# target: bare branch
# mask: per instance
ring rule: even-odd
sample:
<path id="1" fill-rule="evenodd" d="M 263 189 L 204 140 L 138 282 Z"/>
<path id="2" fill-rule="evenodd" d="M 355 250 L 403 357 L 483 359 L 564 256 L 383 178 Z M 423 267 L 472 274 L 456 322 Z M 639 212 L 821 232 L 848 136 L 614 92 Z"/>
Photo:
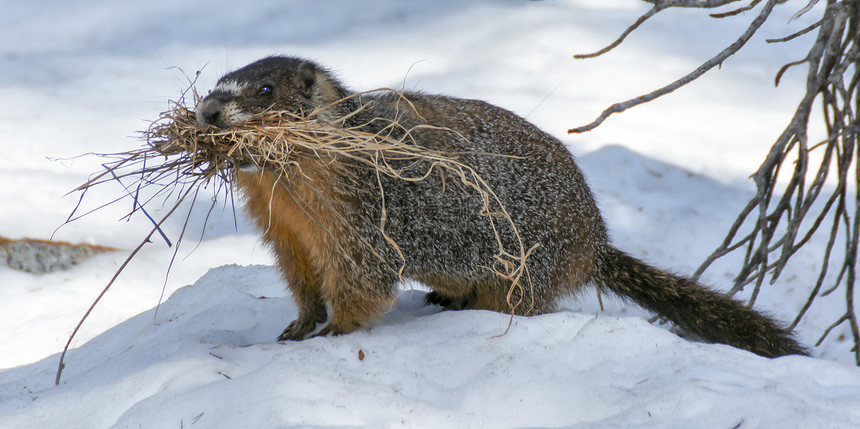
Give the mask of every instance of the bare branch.
<path id="1" fill-rule="evenodd" d="M 800 65 L 809 61 L 808 57 L 804 59 L 788 63 L 782 66 L 775 76 L 774 82 L 775 86 L 779 86 L 779 84 L 784 73 L 790 68 L 794 66 Z"/>
<path id="2" fill-rule="evenodd" d="M 795 14 L 791 19 L 793 20 L 798 18 L 811 10 L 820 0 L 809 0 L 808 4 L 802 9 Z"/>
<path id="3" fill-rule="evenodd" d="M 790 325 L 790 330 L 797 327 L 816 299 L 840 290 L 844 293 L 845 310 L 822 334 L 818 344 L 838 328 L 849 332 L 854 342 L 852 350 L 856 363 L 860 366 L 860 326 L 855 305 L 856 264 L 860 246 L 860 169 L 858 165 L 860 132 L 860 0 L 828 0 L 819 21 L 786 37 L 768 40 L 769 43 L 788 42 L 817 29 L 816 39 L 803 59 L 783 65 L 774 78 L 777 85 L 785 71 L 796 65 L 807 64 L 806 92 L 798 103 L 791 121 L 773 144 L 762 164 L 752 177 L 756 186 L 756 193 L 739 213 L 720 246 L 697 269 L 693 277 L 697 279 L 718 259 L 736 251 L 743 252 L 743 258 L 729 296 L 752 284 L 751 305 L 765 283 L 775 283 L 793 256 L 822 229 L 830 234 L 820 261 L 821 267 L 815 282 L 811 284 L 807 300 Z M 769 0 L 741 37 L 721 53 L 680 79 L 651 93 L 608 107 L 593 123 L 568 131 L 583 132 L 599 126 L 608 116 L 667 94 L 697 78 L 739 50 L 768 17 L 773 7 L 785 0 Z M 811 145 L 808 128 L 814 105 L 820 105 L 827 138 Z M 646 0 L 656 8 L 717 6 L 731 2 Z M 750 9 L 763 1 L 752 0 L 748 6 L 731 12 L 712 16 L 731 16 Z M 810 152 L 823 151 L 817 171 L 811 166 Z M 793 17 L 808 13 L 819 0 L 808 0 L 807 5 Z M 834 189 L 825 188 L 828 178 L 835 175 L 838 182 Z M 841 264 L 840 268 L 830 271 L 831 264 Z"/>
<path id="4" fill-rule="evenodd" d="M 827 337 L 832 330 L 848 320 L 848 314 L 846 313 L 836 321 L 828 327 L 816 343 L 815 345 L 816 347 L 821 345 L 826 337 Z"/>
<path id="5" fill-rule="evenodd" d="M 665 9 L 674 7 L 695 8 L 715 8 L 740 0 L 643 0 L 654 5 L 654 7 L 640 17 L 631 25 L 614 41 L 605 47 L 595 52 L 587 54 L 578 54 L 574 55 L 574 59 L 584 59 L 596 57 L 604 54 L 610 51 L 622 43 L 630 33 L 631 33 L 647 20 L 661 11 Z M 751 8 L 761 0 L 754 0 L 753 4 L 747 7 Z"/>
<path id="6" fill-rule="evenodd" d="M 666 8 L 671 7 L 698 8 L 708 9 L 709 8 L 715 8 L 739 1 L 740 0 L 643 0 L 646 2 L 651 3 L 658 7 Z"/>
<path id="7" fill-rule="evenodd" d="M 724 18 L 734 16 L 753 9 L 761 0 L 753 0 L 750 4 L 744 7 L 727 12 L 721 13 L 715 13 L 710 15 L 711 17 L 716 18 Z"/>
<path id="8" fill-rule="evenodd" d="M 786 42 L 792 40 L 797 37 L 801 36 L 810 32 L 821 25 L 823 22 L 823 20 L 819 20 L 819 21 L 807 27 L 788 36 L 782 38 L 776 39 L 766 39 L 766 43 L 781 43 Z"/>
<path id="9" fill-rule="evenodd" d="M 614 104 L 602 112 L 598 118 L 589 124 L 568 130 L 568 133 L 582 133 L 593 129 L 601 124 L 606 118 L 615 113 L 621 112 L 627 109 L 653 100 L 669 93 L 693 81 L 714 67 L 720 64 L 727 58 L 735 53 L 745 45 L 766 20 L 778 0 L 769 0 L 764 6 L 759 15 L 755 18 L 747 29 L 734 43 L 687 75 L 664 87 L 649 93 L 621 103 Z"/>
<path id="10" fill-rule="evenodd" d="M 607 46 L 595 52 L 587 54 L 578 54 L 574 55 L 574 59 L 585 59 L 599 56 L 613 49 L 622 43 L 630 33 L 631 33 L 649 18 L 655 15 L 664 9 L 656 5 L 640 17 L 630 26 L 613 42 Z"/>

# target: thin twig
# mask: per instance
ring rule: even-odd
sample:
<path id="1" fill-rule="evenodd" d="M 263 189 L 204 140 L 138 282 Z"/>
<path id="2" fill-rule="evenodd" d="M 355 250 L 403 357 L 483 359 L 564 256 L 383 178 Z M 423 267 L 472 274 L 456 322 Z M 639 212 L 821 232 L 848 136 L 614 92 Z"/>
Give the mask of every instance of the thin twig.
<path id="1" fill-rule="evenodd" d="M 55 385 L 59 385 L 62 373 L 65 367 L 64 359 L 72 341 L 83 324 L 98 303 L 112 286 L 118 277 L 135 256 L 149 240 L 152 236 L 180 205 L 181 201 L 180 199 L 167 214 L 152 228 L 148 234 L 129 255 L 112 277 L 108 283 L 92 303 L 78 323 L 71 334 L 61 354 L 55 379 Z"/>
<path id="2" fill-rule="evenodd" d="M 753 0 L 749 5 L 727 12 L 710 14 L 711 17 L 716 18 L 724 18 L 734 16 L 753 9 L 761 0 Z"/>
<path id="3" fill-rule="evenodd" d="M 769 0 L 764 6 L 759 15 L 755 18 L 747 29 L 734 43 L 690 73 L 668 85 L 652 92 L 623 102 L 614 104 L 602 112 L 599 117 L 589 124 L 568 130 L 568 133 L 582 133 L 593 129 L 601 124 L 612 114 L 622 112 L 627 109 L 653 100 L 669 93 L 695 80 L 714 67 L 720 64 L 743 47 L 767 19 L 778 0 Z"/>
<path id="4" fill-rule="evenodd" d="M 587 54 L 577 54 L 573 56 L 576 59 L 584 59 L 596 57 L 602 55 L 620 45 L 625 39 L 631 33 L 647 20 L 652 17 L 665 8 L 658 5 L 656 5 L 640 17 L 631 25 L 614 41 L 605 47 L 595 52 Z"/>

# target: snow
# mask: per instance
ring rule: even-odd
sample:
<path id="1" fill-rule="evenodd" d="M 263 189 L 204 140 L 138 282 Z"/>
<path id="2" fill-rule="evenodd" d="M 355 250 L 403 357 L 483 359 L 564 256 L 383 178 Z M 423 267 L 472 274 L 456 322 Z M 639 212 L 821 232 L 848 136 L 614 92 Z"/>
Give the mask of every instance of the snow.
<path id="1" fill-rule="evenodd" d="M 821 422 L 831 422 L 827 427 L 847 427 L 860 417 L 855 398 L 860 372 L 840 364 L 797 357 L 768 360 L 725 346 L 704 346 L 685 341 L 640 319 L 620 319 L 568 311 L 515 321 L 508 334 L 499 336 L 509 317 L 484 311 L 435 312 L 422 304 L 423 291 L 405 291 L 394 309 L 372 329 L 341 337 L 284 344 L 272 343 L 270 336 L 296 315 L 296 308 L 278 284 L 278 274 L 271 266 L 231 266 L 214 269 L 192 286 L 179 289 L 157 312 L 150 310 L 119 325 L 69 355 L 70 366 L 60 387 L 51 386 L 54 360 L 9 370 L 2 377 L 12 380 L 4 390 L 19 395 L 4 400 L 10 427 L 47 427 L 69 421 L 87 422 L 82 427 L 261 427 L 318 426 L 511 427 L 655 427 L 814 427 Z"/>
<path id="2" fill-rule="evenodd" d="M 59 387 L 52 384 L 61 348 L 84 311 L 151 226 L 145 218 L 121 219 L 131 207 L 124 203 L 110 205 L 58 229 L 77 202 L 77 194 L 63 196 L 98 169 L 101 159 L 83 153 L 124 151 L 138 146 L 137 134 L 187 86 L 189 77 L 202 68 L 197 87 L 204 92 L 225 72 L 272 53 L 307 56 L 332 67 L 353 89 L 399 87 L 484 99 L 519 113 L 564 141 L 577 157 L 599 201 L 618 247 L 674 271 L 690 274 L 717 245 L 752 191 L 749 176 L 787 121 L 803 89 L 804 70 L 790 70 L 776 89 L 771 79 L 782 64 L 800 58 L 812 36 L 779 46 L 763 42 L 809 25 L 815 16 L 789 20 L 800 4 L 785 3 L 743 52 L 699 81 L 656 102 L 614 116 L 592 133 L 568 137 L 566 129 L 590 122 L 603 108 L 674 80 L 732 42 L 752 15 L 717 21 L 695 11 L 667 11 L 652 19 L 615 51 L 594 60 L 574 61 L 571 54 L 594 51 L 612 40 L 650 5 L 637 0 L 585 0 L 565 2 L 473 1 L 402 2 L 398 0 L 306 2 L 259 1 L 252 6 L 223 1 L 75 2 L 47 1 L 6 3 L 0 21 L 0 130 L 5 162 L 0 169 L 0 235 L 11 238 L 38 237 L 101 244 L 125 250 L 99 255 L 68 271 L 32 275 L 0 266 L 0 386 L 0 427 L 401 427 L 858 427 L 860 418 L 860 372 L 852 363 L 845 326 L 836 329 L 810 358 L 790 357 L 769 360 L 726 346 L 690 342 L 646 321 L 646 312 L 610 299 L 602 312 L 592 291 L 564 301 L 563 311 L 536 317 L 511 319 L 506 315 L 482 311 L 443 312 L 423 305 L 421 285 L 405 285 L 400 299 L 375 327 L 344 336 L 283 344 L 273 341 L 296 313 L 267 251 L 245 218 L 220 201 L 204 227 L 212 190 L 202 193 L 190 214 L 193 220 L 167 276 L 172 250 L 158 236 L 137 255 L 78 333 Z M 814 282 L 825 241 L 819 238 L 805 247 L 775 285 L 765 287 L 755 306 L 785 321 L 797 314 Z M 798 328 L 798 339 L 811 346 L 844 309 L 839 295 L 817 301 Z M 708 270 L 703 281 L 727 290 L 738 259 L 729 258 Z M 106 184 L 89 193 L 84 203 L 91 209 L 122 194 L 119 184 Z M 183 210 L 163 228 L 172 240 L 178 238 L 186 214 Z"/>

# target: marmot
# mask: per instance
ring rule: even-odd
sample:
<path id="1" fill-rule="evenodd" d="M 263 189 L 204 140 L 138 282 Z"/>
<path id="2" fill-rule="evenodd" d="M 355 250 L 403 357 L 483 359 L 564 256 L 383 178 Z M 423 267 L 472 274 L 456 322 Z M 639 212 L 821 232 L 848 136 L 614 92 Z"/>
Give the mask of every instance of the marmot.
<path id="1" fill-rule="evenodd" d="M 385 126 L 374 118 L 394 119 L 410 132 L 415 145 L 455 155 L 484 179 L 508 212 L 515 229 L 482 213 L 482 203 L 473 191 L 437 171 L 420 181 L 407 181 L 360 168 L 342 177 L 314 173 L 322 165 L 307 165 L 289 179 L 249 164 L 235 168 L 235 182 L 246 198 L 246 209 L 277 256 L 278 265 L 299 308 L 298 318 L 287 326 L 278 340 L 302 340 L 328 318 L 328 324 L 316 335 L 345 334 L 371 324 L 392 302 L 401 278 L 413 279 L 431 288 L 425 301 L 449 308 L 472 308 L 511 312 L 510 301 L 526 300 L 514 310 L 519 316 L 552 312 L 559 297 L 575 293 L 588 284 L 631 300 L 706 341 L 723 343 L 769 357 L 807 353 L 779 323 L 739 302 L 685 278 L 657 269 L 611 246 L 605 223 L 575 159 L 560 141 L 512 112 L 481 101 L 412 92 L 378 91 L 357 94 L 348 90 L 330 71 L 313 62 L 298 58 L 274 56 L 265 58 L 223 76 L 195 109 L 199 125 L 225 128 L 237 125 L 268 108 L 306 114 L 326 105 L 324 120 L 336 126 L 368 129 Z M 529 286 L 510 297 L 511 285 L 492 269 L 499 244 L 515 249 L 520 239 L 527 249 L 537 244 L 527 260 Z M 379 227 L 384 216 L 385 232 Z"/>

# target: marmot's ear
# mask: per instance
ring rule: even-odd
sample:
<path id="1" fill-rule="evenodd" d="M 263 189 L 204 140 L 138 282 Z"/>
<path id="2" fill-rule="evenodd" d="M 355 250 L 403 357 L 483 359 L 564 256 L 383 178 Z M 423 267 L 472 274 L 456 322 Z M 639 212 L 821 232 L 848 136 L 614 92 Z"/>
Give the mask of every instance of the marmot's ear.
<path id="1" fill-rule="evenodd" d="M 298 66 L 296 74 L 294 78 L 295 82 L 294 83 L 296 87 L 305 97 L 310 98 L 313 92 L 312 90 L 316 81 L 316 67 L 313 63 L 307 62 L 303 62 Z"/>

